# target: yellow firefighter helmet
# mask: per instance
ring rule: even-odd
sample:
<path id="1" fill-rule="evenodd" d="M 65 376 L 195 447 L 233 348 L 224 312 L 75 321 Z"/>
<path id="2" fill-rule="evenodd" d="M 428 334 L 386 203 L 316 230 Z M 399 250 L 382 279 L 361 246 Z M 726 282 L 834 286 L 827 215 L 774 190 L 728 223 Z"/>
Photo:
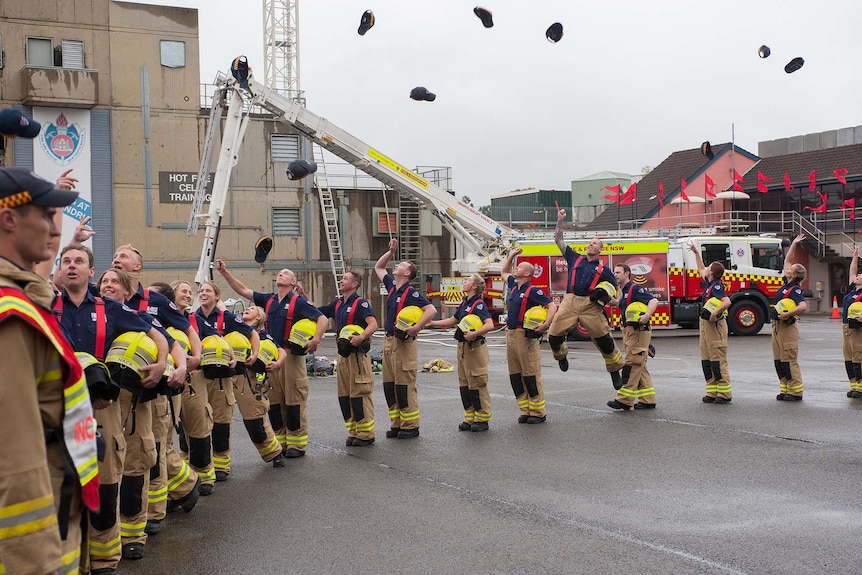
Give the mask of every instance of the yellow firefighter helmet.
<path id="1" fill-rule="evenodd" d="M 707 301 L 703 306 L 701 314 L 701 317 L 708 320 L 715 311 L 720 307 L 722 303 L 721 299 L 714 297 L 710 297 Z M 722 313 L 721 317 L 725 317 L 725 313 Z"/>
<path id="2" fill-rule="evenodd" d="M 289 343 L 299 349 L 305 349 L 311 339 L 313 339 L 317 329 L 317 322 L 309 319 L 301 319 L 293 324 L 288 339 Z"/>
<path id="3" fill-rule="evenodd" d="M 277 360 L 279 356 L 279 348 L 271 339 L 262 338 L 260 344 L 257 359 L 251 369 L 258 373 L 263 373 L 266 367 Z"/>
<path id="4" fill-rule="evenodd" d="M 626 306 L 625 317 L 626 323 L 639 323 L 641 316 L 647 313 L 648 308 L 646 304 L 639 302 L 633 302 Z"/>
<path id="5" fill-rule="evenodd" d="M 423 310 L 417 306 L 406 306 L 398 314 L 396 318 L 396 329 L 403 331 L 405 331 L 410 327 L 416 325 L 423 315 Z"/>
<path id="6" fill-rule="evenodd" d="M 91 354 L 83 352 L 76 352 L 75 354 L 84 371 L 90 396 L 95 399 L 99 399 L 116 400 L 119 395 L 120 388 L 111 378 L 110 371 L 106 365 L 98 360 Z"/>
<path id="7" fill-rule="evenodd" d="M 797 306 L 795 301 L 789 298 L 784 298 L 775 304 L 775 309 L 777 313 L 792 312 Z"/>
<path id="8" fill-rule="evenodd" d="M 591 295 L 591 300 L 607 305 L 610 299 L 616 297 L 616 289 L 613 284 L 607 281 L 602 281 L 597 284 Z"/>
<path id="9" fill-rule="evenodd" d="M 105 363 L 132 370 L 140 378 L 146 377 L 144 373 L 140 367 L 156 363 L 158 355 L 158 349 L 154 341 L 143 332 L 126 332 L 121 334 L 113 341 L 106 357 Z"/>
<path id="10" fill-rule="evenodd" d="M 349 342 L 353 336 L 360 335 L 364 332 L 363 328 L 359 326 L 354 324 L 350 324 L 343 327 L 340 331 L 338 337 L 339 340 L 345 341 Z"/>
<path id="11" fill-rule="evenodd" d="M 474 314 L 468 314 L 463 317 L 458 324 L 458 328 L 464 333 L 476 331 L 481 328 L 484 322 L 482 320 L 478 315 Z"/>
<path id="12" fill-rule="evenodd" d="M 202 339 L 202 352 L 200 366 L 206 378 L 211 379 L 230 377 L 233 373 L 233 369 L 230 366 L 231 356 L 230 352 L 231 346 L 223 337 L 213 334 Z"/>
<path id="13" fill-rule="evenodd" d="M 191 354 L 191 348 L 190 341 L 187 335 L 182 331 L 173 327 L 169 327 L 165 329 L 180 345 L 183 349 L 186 354 Z"/>
<path id="14" fill-rule="evenodd" d="M 234 331 L 225 335 L 224 338 L 232 348 L 238 364 L 243 363 L 248 359 L 252 351 L 252 347 L 248 338 L 238 331 Z"/>
<path id="15" fill-rule="evenodd" d="M 862 302 L 853 302 L 848 308 L 848 319 L 853 319 L 857 321 L 862 321 Z"/>
<path id="16" fill-rule="evenodd" d="M 533 330 L 547 320 L 548 313 L 545 307 L 537 305 L 530 308 L 525 312 L 523 323 L 524 329 Z"/>

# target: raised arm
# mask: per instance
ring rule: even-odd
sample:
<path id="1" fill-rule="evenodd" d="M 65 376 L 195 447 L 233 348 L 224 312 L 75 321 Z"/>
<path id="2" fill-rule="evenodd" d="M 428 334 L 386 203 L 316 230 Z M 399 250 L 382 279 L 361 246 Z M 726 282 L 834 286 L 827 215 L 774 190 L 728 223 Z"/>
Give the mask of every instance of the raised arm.
<path id="1" fill-rule="evenodd" d="M 805 234 L 800 234 L 795 238 L 794 238 L 787 250 L 785 257 L 783 268 L 786 273 L 789 267 L 796 263 L 797 263 L 798 252 L 799 250 L 798 246 L 805 238 Z"/>
<path id="2" fill-rule="evenodd" d="M 688 248 L 694 254 L 696 262 L 697 267 L 701 275 L 705 278 L 707 277 L 707 270 L 702 259 L 700 252 L 693 242 L 688 244 Z"/>
<path id="3" fill-rule="evenodd" d="M 849 282 L 851 285 L 855 283 L 855 278 L 857 274 L 858 268 L 858 262 L 859 248 L 855 244 L 851 250 L 851 262 L 849 270 Z"/>
<path id="4" fill-rule="evenodd" d="M 387 266 L 389 262 L 394 256 L 398 246 L 398 242 L 396 238 L 392 238 L 389 243 L 389 248 L 379 259 L 376 263 L 374 268 L 381 282 L 387 274 Z"/>
<path id="5" fill-rule="evenodd" d="M 502 269 L 501 274 L 505 283 L 508 281 L 508 278 L 511 274 L 511 270 L 512 264 L 515 258 L 522 253 L 523 250 L 520 248 L 515 248 L 510 250 L 506 260 L 503 265 Z"/>
<path id="6" fill-rule="evenodd" d="M 558 218 L 555 230 L 554 237 L 555 242 L 562 253 L 565 254 L 567 245 L 563 237 L 563 224 L 566 214 L 566 209 L 558 209 Z"/>
<path id="7" fill-rule="evenodd" d="M 253 291 L 232 275 L 227 268 L 225 262 L 221 259 L 216 259 L 215 264 L 217 270 L 227 282 L 232 289 L 239 295 L 249 300 L 253 300 Z"/>

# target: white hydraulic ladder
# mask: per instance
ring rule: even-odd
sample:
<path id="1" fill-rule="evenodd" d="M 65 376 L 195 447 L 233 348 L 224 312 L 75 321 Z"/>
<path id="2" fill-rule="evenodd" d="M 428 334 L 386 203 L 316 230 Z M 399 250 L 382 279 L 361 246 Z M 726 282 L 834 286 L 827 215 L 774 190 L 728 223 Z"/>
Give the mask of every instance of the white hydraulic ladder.
<path id="1" fill-rule="evenodd" d="M 187 235 L 192 236 L 196 235 L 201 217 L 201 213 L 205 199 L 212 153 L 217 135 L 220 130 L 221 119 L 226 95 L 226 89 L 217 89 L 213 95 L 210 113 L 198 175 L 195 185 L 195 193 L 192 206 L 192 210 L 187 229 Z"/>
<path id="2" fill-rule="evenodd" d="M 314 160 L 318 166 L 315 175 L 315 181 L 318 191 L 325 234 L 330 257 L 330 261 L 336 287 L 336 293 L 338 293 L 339 282 L 345 271 L 339 228 L 333 195 L 328 183 L 325 158 L 321 146 L 312 143 Z"/>

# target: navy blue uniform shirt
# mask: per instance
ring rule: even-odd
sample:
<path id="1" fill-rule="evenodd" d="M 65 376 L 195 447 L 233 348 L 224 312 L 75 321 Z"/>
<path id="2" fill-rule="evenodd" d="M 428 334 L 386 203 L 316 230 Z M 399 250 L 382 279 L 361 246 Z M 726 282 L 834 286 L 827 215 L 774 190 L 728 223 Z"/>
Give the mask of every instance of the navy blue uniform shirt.
<path id="1" fill-rule="evenodd" d="M 248 338 L 254 330 L 254 328 L 244 323 L 240 317 L 227 310 L 224 310 L 223 329 L 221 335 L 237 331 Z M 218 319 L 221 311 L 215 306 L 209 315 L 206 316 L 202 308 L 198 308 L 195 313 L 197 317 L 202 319 L 209 325 L 215 327 L 218 333 Z"/>
<path id="2" fill-rule="evenodd" d="M 105 335 L 105 350 L 95 350 L 97 317 L 95 296 L 88 291 L 80 306 L 76 306 L 69 298 L 67 292 L 63 291 L 58 297 L 62 299 L 62 315 L 59 319 L 59 323 L 72 347 L 75 351 L 88 353 L 103 359 L 114 340 L 118 336 L 126 332 L 148 332 L 152 325 L 140 316 L 132 309 L 119 302 L 109 298 L 103 298 L 106 324 Z"/>
<path id="3" fill-rule="evenodd" d="M 637 285 L 630 281 L 621 289 L 621 294 L 619 307 L 620 307 L 623 320 L 625 323 L 625 310 L 627 305 L 634 302 L 639 302 L 648 305 L 651 300 L 656 298 L 645 287 Z"/>
<path id="4" fill-rule="evenodd" d="M 523 319 L 521 315 L 521 309 L 525 312 L 534 306 L 538 305 L 544 307 L 552 301 L 542 289 L 533 287 L 528 281 L 519 288 L 515 277 L 510 275 L 507 281 L 510 291 L 507 300 L 507 327 L 510 329 L 515 329 L 523 327 Z M 526 305 L 524 305 L 524 295 L 529 289 L 529 293 Z"/>
<path id="5" fill-rule="evenodd" d="M 341 329 L 347 325 L 351 324 L 366 328 L 368 327 L 367 317 L 376 317 L 369 303 L 354 292 L 345 302 L 338 305 L 338 301 L 342 301 L 343 296 L 336 299 L 332 302 L 319 308 L 320 312 L 325 316 L 329 318 L 335 317 L 336 333 L 340 333 Z M 351 313 L 353 314 L 353 320 L 349 321 Z"/>
<path id="6" fill-rule="evenodd" d="M 285 334 L 285 328 L 291 305 L 293 306 L 292 324 L 304 318 L 314 321 L 323 314 L 303 296 L 292 291 L 279 301 L 277 294 L 253 291 L 253 302 L 267 311 L 267 329 L 274 341 L 282 347 L 288 346 L 289 333 Z M 267 310 L 267 304 L 271 299 L 272 303 Z"/>
<path id="7" fill-rule="evenodd" d="M 453 316 L 459 321 L 467 315 L 472 314 L 477 315 L 483 322 L 487 319 L 491 318 L 490 314 L 483 300 L 482 295 L 477 294 L 470 298 L 464 299 Z"/>
<path id="8" fill-rule="evenodd" d="M 598 259 L 591 262 L 587 260 L 586 256 L 581 256 L 574 251 L 571 247 L 567 245 L 564 256 L 568 264 L 567 293 L 572 293 L 578 296 L 589 296 L 600 260 Z M 618 285 L 612 269 L 602 263 L 602 271 L 597 283 L 604 281 L 608 281 L 616 288 Z M 573 286 L 573 274 L 575 274 Z M 577 258 L 581 258 L 579 263 Z M 577 267 L 574 266 L 577 261 Z"/>
<path id="9" fill-rule="evenodd" d="M 410 306 L 417 306 L 422 308 L 431 302 L 419 291 L 408 283 L 406 283 L 396 290 L 396 283 L 392 275 L 386 274 L 382 280 L 389 294 L 386 305 L 386 312 L 385 332 L 387 336 L 394 336 L 396 317 L 399 310 Z"/>

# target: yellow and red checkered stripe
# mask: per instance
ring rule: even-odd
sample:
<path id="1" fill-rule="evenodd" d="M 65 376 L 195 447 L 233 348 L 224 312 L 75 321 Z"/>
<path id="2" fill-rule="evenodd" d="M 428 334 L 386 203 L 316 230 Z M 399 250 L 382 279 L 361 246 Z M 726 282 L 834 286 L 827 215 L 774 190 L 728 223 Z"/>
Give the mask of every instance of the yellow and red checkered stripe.
<path id="1" fill-rule="evenodd" d="M 671 325 L 671 321 L 669 307 L 668 305 L 661 304 L 656 308 L 656 312 L 650 317 L 650 326 L 667 326 Z M 611 319 L 611 327 L 618 328 L 622 327 L 622 317 L 619 308 L 612 308 Z"/>
<path id="2" fill-rule="evenodd" d="M 26 190 L 1 199 L 0 200 L 0 209 L 13 208 L 21 206 L 31 202 L 32 198 L 30 192 Z"/>

